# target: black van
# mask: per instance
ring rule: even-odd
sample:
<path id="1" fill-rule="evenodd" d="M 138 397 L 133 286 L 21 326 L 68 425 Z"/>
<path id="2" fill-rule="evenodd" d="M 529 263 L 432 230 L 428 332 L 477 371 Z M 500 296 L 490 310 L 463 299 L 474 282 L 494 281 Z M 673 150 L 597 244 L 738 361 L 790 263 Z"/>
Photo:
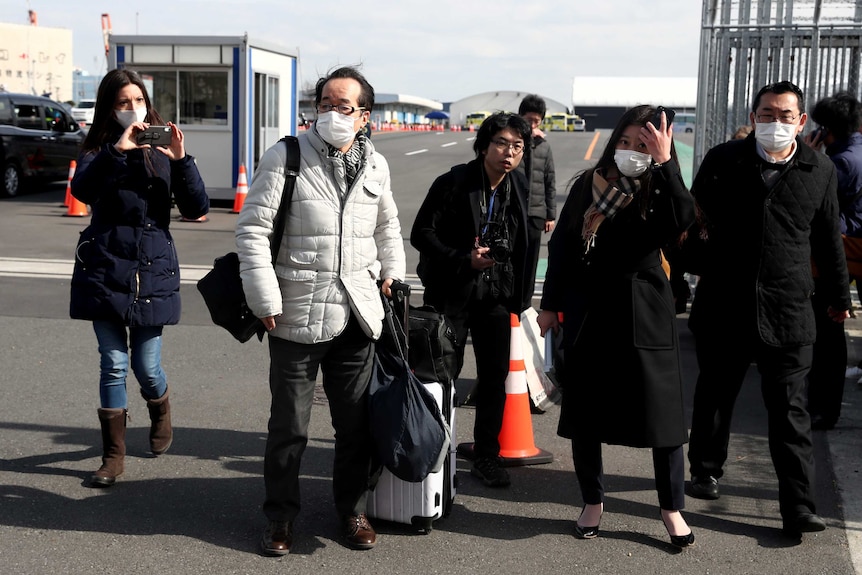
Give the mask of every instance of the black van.
<path id="1" fill-rule="evenodd" d="M 0 193 L 7 196 L 14 196 L 21 192 L 26 179 L 49 181 L 64 180 L 68 178 L 71 160 L 76 160 L 85 135 L 64 105 L 44 97 L 5 92 L 0 92 L 0 165 L 3 177 L 0 183 Z"/>

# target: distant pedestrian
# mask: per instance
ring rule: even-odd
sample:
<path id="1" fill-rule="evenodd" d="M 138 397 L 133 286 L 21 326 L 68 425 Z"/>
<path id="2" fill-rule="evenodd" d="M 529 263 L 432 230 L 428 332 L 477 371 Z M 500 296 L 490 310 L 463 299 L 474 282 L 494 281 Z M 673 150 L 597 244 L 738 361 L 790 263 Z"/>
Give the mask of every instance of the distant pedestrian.
<path id="1" fill-rule="evenodd" d="M 806 146 L 798 136 L 807 121 L 802 91 L 787 80 L 763 86 L 755 97 L 750 114 L 755 137 L 721 143 L 706 154 L 691 188 L 706 221 L 706 255 L 688 323 L 695 337 L 699 371 L 694 400 L 689 451 L 692 497 L 717 500 L 728 451 L 732 411 L 749 365 L 756 362 L 761 378 L 761 391 L 768 414 L 770 451 L 778 479 L 778 495 L 784 532 L 792 537 L 826 528 L 814 505 L 814 460 L 809 413 L 806 408 L 806 376 L 811 366 L 816 320 L 811 298 L 815 288 L 811 270 L 812 260 L 819 271 L 823 298 L 828 304 L 823 310 L 833 322 L 844 322 L 850 306 L 848 278 L 840 231 L 835 166 L 828 158 Z"/>
<path id="2" fill-rule="evenodd" d="M 183 217 L 196 219 L 208 213 L 209 199 L 193 157 L 186 153 L 183 132 L 169 121 L 170 142 L 164 146 L 137 145 L 135 136 L 150 125 L 166 124 L 152 106 L 145 85 L 138 74 L 126 69 L 109 71 L 99 85 L 92 126 L 87 134 L 71 185 L 71 193 L 80 201 L 92 206 L 92 222 L 81 234 L 75 250 L 75 265 L 71 285 L 70 317 L 92 321 L 100 355 L 100 407 L 97 414 L 101 425 L 103 450 L 102 464 L 89 481 L 95 487 L 110 487 L 124 471 L 127 400 L 126 379 L 131 365 L 151 417 L 150 450 L 154 456 L 166 452 L 173 439 L 167 378 L 161 364 L 162 327 L 180 321 L 180 272 L 176 249 L 169 228 L 174 201 Z"/>
<path id="3" fill-rule="evenodd" d="M 527 255 L 526 270 L 530 278 L 528 289 L 531 296 L 534 291 L 542 234 L 552 232 L 556 222 L 556 197 L 554 160 L 551 148 L 540 126 L 546 114 L 546 104 L 544 99 L 537 95 L 531 94 L 524 97 L 519 106 L 519 115 L 527 121 L 531 128 L 531 136 L 522 161 L 518 166 L 518 171 L 525 174 L 529 183 L 527 232 L 531 250 Z"/>
<path id="4" fill-rule="evenodd" d="M 585 507 L 574 525 L 574 536 L 582 540 L 598 537 L 605 496 L 601 443 L 651 448 L 661 519 L 673 545 L 686 548 L 694 543 L 694 535 L 680 512 L 685 506 L 683 445 L 687 439 L 679 351 L 671 286 L 662 265 L 661 248 L 676 238 L 695 220 L 694 202 L 683 182 L 666 114 L 661 111 L 658 129 L 651 122 L 657 108 L 644 105 L 631 108 L 619 119 L 596 166 L 579 175 L 572 186 L 549 245 L 549 258 L 538 322 L 542 334 L 559 329 L 558 313 L 562 312 L 566 371 L 558 434 L 571 440 L 575 469 Z"/>
<path id="5" fill-rule="evenodd" d="M 735 131 L 731 139 L 735 140 L 739 140 L 744 139 L 752 132 L 752 127 L 749 125 L 742 125 Z"/>

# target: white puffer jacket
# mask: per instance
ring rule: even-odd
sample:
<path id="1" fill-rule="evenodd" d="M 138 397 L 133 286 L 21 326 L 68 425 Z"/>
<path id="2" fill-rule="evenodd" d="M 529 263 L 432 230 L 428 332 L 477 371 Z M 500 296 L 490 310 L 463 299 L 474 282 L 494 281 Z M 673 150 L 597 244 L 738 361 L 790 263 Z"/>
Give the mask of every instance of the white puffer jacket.
<path id="1" fill-rule="evenodd" d="M 275 268 L 271 265 L 270 238 L 283 190 L 287 147 L 282 141 L 268 149 L 260 161 L 237 222 L 236 237 L 242 281 L 249 306 L 257 317 L 276 316 L 276 326 L 271 335 L 294 342 L 308 344 L 332 340 L 345 329 L 352 308 L 365 332 L 376 340 L 381 335 L 384 314 L 377 283 L 378 278 L 404 280 L 406 264 L 398 213 L 390 186 L 390 173 L 386 160 L 366 141 L 364 169 L 359 171 L 352 187 L 343 199 L 339 190 L 346 190 L 344 161 L 327 156 L 327 146 L 312 129 L 299 136 L 301 164 Z"/>

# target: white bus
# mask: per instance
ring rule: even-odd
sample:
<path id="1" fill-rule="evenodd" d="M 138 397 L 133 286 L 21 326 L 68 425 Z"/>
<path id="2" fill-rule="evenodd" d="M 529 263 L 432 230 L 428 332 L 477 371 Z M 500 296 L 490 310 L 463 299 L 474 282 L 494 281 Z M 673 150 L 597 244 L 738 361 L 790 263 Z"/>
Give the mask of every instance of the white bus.
<path id="1" fill-rule="evenodd" d="M 690 133 L 694 132 L 696 119 L 694 113 L 686 112 L 678 112 L 675 116 L 672 124 L 674 132 L 685 133 Z"/>

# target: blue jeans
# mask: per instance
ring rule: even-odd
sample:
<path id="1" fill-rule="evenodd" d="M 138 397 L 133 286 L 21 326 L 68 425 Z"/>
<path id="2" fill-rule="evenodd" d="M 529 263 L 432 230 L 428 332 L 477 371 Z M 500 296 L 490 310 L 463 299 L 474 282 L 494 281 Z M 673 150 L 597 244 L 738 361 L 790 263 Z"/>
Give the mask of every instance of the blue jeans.
<path id="1" fill-rule="evenodd" d="M 155 399 L 162 397 L 167 389 L 166 376 L 161 365 L 161 344 L 162 326 L 134 327 L 127 327 L 122 324 L 108 321 L 93 321 L 93 327 L 97 337 L 100 356 L 100 400 L 102 408 L 127 408 L 126 378 L 128 373 L 130 355 L 132 369 L 140 385 L 144 398 Z"/>

